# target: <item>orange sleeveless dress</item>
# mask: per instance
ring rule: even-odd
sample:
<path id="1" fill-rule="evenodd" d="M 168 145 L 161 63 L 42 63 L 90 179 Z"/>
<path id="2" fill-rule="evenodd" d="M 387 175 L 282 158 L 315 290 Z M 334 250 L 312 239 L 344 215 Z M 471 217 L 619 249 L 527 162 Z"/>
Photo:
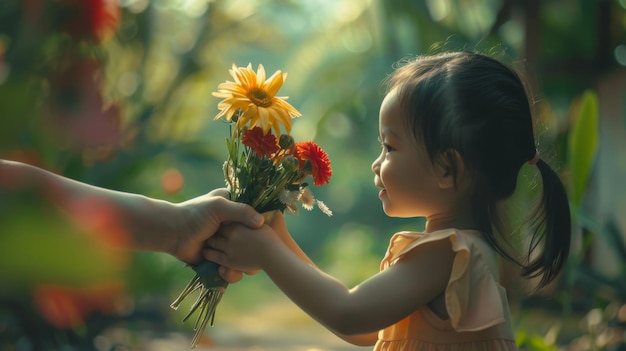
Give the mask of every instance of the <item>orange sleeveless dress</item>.
<path id="1" fill-rule="evenodd" d="M 416 247 L 425 243 L 441 240 L 449 240 L 455 253 L 452 271 L 445 293 L 445 301 L 449 319 L 443 320 L 433 313 L 428 306 L 422 307 L 401 321 L 380 331 L 373 351 L 416 351 L 517 350 L 511 322 L 505 289 L 499 285 L 489 266 L 489 261 L 494 259 L 489 246 L 481 237 L 479 231 L 447 229 L 431 233 L 399 232 L 392 237 L 386 254 L 381 263 L 381 271 L 395 264 L 400 257 Z"/>

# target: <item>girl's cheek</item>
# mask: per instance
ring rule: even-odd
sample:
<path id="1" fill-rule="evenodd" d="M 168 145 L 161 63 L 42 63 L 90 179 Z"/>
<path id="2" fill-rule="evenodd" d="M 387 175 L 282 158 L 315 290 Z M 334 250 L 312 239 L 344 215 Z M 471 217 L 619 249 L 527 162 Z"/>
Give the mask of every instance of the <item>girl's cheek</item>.
<path id="1" fill-rule="evenodd" d="M 383 166 L 381 166 L 379 174 L 379 177 L 383 183 L 384 184 L 385 184 L 387 179 L 387 175 L 386 168 Z"/>

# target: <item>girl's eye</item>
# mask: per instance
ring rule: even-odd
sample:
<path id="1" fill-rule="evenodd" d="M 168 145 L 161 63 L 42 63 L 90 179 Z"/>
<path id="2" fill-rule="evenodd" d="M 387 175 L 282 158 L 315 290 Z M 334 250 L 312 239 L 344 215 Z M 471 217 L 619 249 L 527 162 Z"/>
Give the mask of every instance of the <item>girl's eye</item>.
<path id="1" fill-rule="evenodd" d="M 384 143 L 380 136 L 379 135 L 378 140 L 382 147 L 385 152 L 390 152 L 394 150 L 395 149 L 388 144 Z"/>

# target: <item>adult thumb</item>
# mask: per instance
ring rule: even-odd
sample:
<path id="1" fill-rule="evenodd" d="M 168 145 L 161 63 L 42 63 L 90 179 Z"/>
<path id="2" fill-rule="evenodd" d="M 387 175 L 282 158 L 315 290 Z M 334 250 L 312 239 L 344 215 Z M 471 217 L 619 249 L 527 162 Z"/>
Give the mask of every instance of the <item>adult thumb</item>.
<path id="1" fill-rule="evenodd" d="M 227 200 L 222 202 L 221 203 L 216 212 L 221 222 L 237 222 L 253 228 L 258 228 L 262 226 L 264 222 L 264 217 L 247 204 L 235 202 Z"/>

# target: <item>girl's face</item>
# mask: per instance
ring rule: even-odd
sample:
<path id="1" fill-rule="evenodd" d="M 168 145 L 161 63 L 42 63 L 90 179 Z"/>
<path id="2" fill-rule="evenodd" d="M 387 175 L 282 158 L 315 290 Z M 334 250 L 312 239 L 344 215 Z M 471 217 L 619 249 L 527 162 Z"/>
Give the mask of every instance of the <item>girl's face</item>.
<path id="1" fill-rule="evenodd" d="M 412 133 L 407 129 L 405 121 L 406 116 L 400 105 L 400 101 L 396 91 L 391 91 L 384 99 L 381 105 L 379 117 L 379 137 L 382 144 L 382 149 L 381 153 L 371 166 L 375 175 L 374 180 L 376 186 L 380 189 L 379 196 L 386 214 L 393 217 L 405 217 L 429 216 L 437 211 L 439 190 L 438 180 L 431 162 L 422 145 L 418 143 Z"/>

